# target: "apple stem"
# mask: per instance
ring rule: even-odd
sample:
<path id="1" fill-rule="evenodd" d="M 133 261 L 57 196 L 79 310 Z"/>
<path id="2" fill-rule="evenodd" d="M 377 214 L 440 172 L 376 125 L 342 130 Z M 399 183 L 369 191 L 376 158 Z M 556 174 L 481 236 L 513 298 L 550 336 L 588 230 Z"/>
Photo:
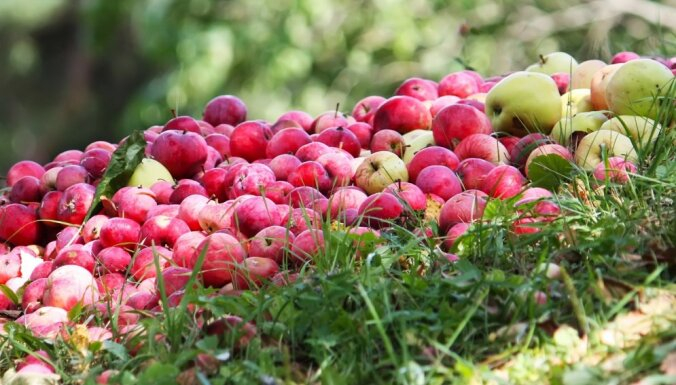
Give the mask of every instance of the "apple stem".
<path id="1" fill-rule="evenodd" d="M 337 118 L 339 111 L 340 102 L 336 103 L 336 108 L 334 114 L 334 119 Z"/>
<path id="2" fill-rule="evenodd" d="M 173 118 L 177 118 L 177 116 L 176 109 L 172 109 L 174 108 L 170 109 L 171 115 L 172 113 Z"/>

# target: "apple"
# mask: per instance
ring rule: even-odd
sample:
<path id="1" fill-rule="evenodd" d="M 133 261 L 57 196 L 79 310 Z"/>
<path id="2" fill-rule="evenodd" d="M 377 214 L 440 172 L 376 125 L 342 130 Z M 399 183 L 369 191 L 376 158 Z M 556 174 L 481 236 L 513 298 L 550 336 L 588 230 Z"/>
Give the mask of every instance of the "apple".
<path id="1" fill-rule="evenodd" d="M 296 236 L 307 229 L 321 229 L 322 222 L 322 218 L 321 214 L 313 209 L 316 206 L 313 201 L 311 205 L 312 208 L 301 207 L 288 210 L 284 210 L 281 222 L 281 226 L 283 226 Z M 324 197 L 319 199 L 325 199 Z"/>
<path id="2" fill-rule="evenodd" d="M 95 180 L 102 177 L 112 157 L 112 153 L 104 149 L 95 148 L 85 151 L 79 164 L 87 171 L 89 180 Z"/>
<path id="3" fill-rule="evenodd" d="M 491 136 L 484 134 L 472 134 L 463 139 L 456 147 L 454 152 L 461 161 L 468 158 L 478 158 L 483 159 L 495 164 L 507 164 L 509 161 L 509 154 L 504 146 L 498 140 Z"/>
<path id="4" fill-rule="evenodd" d="M 487 201 L 487 194 L 478 190 L 467 190 L 452 197 L 444 203 L 439 214 L 439 222 L 440 230 L 445 233 L 449 228 L 457 223 L 471 223 L 481 218 Z"/>
<path id="5" fill-rule="evenodd" d="M 576 60 L 570 55 L 564 52 L 554 52 L 540 56 L 540 60 L 538 62 L 527 67 L 526 71 L 543 73 L 544 74 L 551 75 L 555 73 L 570 73 L 574 71 L 578 64 Z"/>
<path id="6" fill-rule="evenodd" d="M 43 306 L 33 312 L 25 314 L 17 318 L 15 322 L 26 327 L 29 330 L 38 338 L 53 339 L 57 336 L 62 328 L 68 321 L 68 311 L 60 307 L 50 306 Z"/>
<path id="7" fill-rule="evenodd" d="M 26 176 L 32 176 L 40 179 L 45 172 L 45 168 L 41 165 L 33 161 L 27 160 L 22 160 L 12 165 L 8 171 L 6 177 L 6 183 L 8 187 L 12 186 L 20 179 Z"/>
<path id="8" fill-rule="evenodd" d="M 570 80 L 571 76 L 569 73 L 561 72 L 551 74 L 552 79 L 554 80 L 556 84 L 560 94 L 563 95 L 569 92 L 570 86 Z"/>
<path id="9" fill-rule="evenodd" d="M 266 149 L 266 156 L 271 159 L 282 154 L 293 154 L 302 146 L 312 142 L 309 135 L 301 128 L 284 128 L 274 134 L 268 143 Z"/>
<path id="10" fill-rule="evenodd" d="M 64 265 L 53 270 L 48 277 L 42 301 L 45 306 L 52 307 L 58 307 L 68 311 L 78 304 L 89 305 L 96 303 L 99 297 L 98 288 L 91 273 L 83 267 L 75 265 Z"/>
<path id="11" fill-rule="evenodd" d="M 408 173 L 407 168 L 403 160 L 402 160 L 393 153 L 385 151 L 379 151 L 368 156 L 359 166 L 356 171 L 354 176 L 355 184 L 369 194 L 380 192 L 390 184 L 396 181 L 408 182 Z"/>
<path id="12" fill-rule="evenodd" d="M 41 236 L 41 225 L 38 221 L 38 214 L 34 207 L 25 205 L 18 203 L 12 203 L 4 206 L 0 206 L 0 239 L 8 242 L 16 246 L 35 244 Z"/>
<path id="13" fill-rule="evenodd" d="M 224 158 L 231 156 L 230 144 L 230 140 L 229 136 L 217 133 L 213 133 L 206 136 L 205 140 L 208 146 L 216 150 L 221 157 Z"/>
<path id="14" fill-rule="evenodd" d="M 621 157 L 611 157 L 607 159 L 607 166 L 605 161 L 597 164 L 593 171 L 593 174 L 596 179 L 602 181 L 608 179 L 613 182 L 623 184 L 627 183 L 630 177 L 628 173 L 636 173 L 637 169 L 635 165 Z"/>
<path id="15" fill-rule="evenodd" d="M 633 163 L 637 162 L 637 155 L 630 138 L 618 132 L 609 130 L 600 130 L 589 134 L 582 138 L 579 143 L 575 155 L 575 160 L 578 165 L 586 170 L 591 171 L 600 163 L 603 161 L 603 156 L 604 147 L 607 157 L 616 156 L 621 157 Z"/>
<path id="16" fill-rule="evenodd" d="M 447 75 L 440 80 L 438 87 L 439 96 L 453 95 L 461 98 L 465 98 L 468 96 L 479 92 L 479 83 L 474 75 L 463 71 L 454 72 Z"/>
<path id="17" fill-rule="evenodd" d="M 620 64 L 625 63 L 629 61 L 636 60 L 642 58 L 637 53 L 629 51 L 623 51 L 615 54 L 611 59 L 611 64 Z"/>
<path id="18" fill-rule="evenodd" d="M 631 138 L 636 149 L 638 150 L 645 149 L 649 149 L 652 144 L 657 140 L 662 130 L 662 125 L 652 119 L 640 116 L 628 115 L 620 115 L 606 121 L 600 126 L 599 130 L 609 130 L 621 133 Z"/>
<path id="19" fill-rule="evenodd" d="M 484 179 L 480 190 L 484 192 L 490 196 L 495 198 L 506 199 L 516 196 L 520 192 L 527 181 L 518 169 L 509 165 L 498 165 L 487 173 Z"/>
<path id="20" fill-rule="evenodd" d="M 154 159 L 148 158 L 144 158 L 138 166 L 134 170 L 127 184 L 129 186 L 133 186 L 149 188 L 158 181 L 162 181 L 174 185 L 174 180 L 172 175 L 166 167 L 161 163 Z"/>
<path id="21" fill-rule="evenodd" d="M 366 201 L 367 195 L 362 190 L 351 187 L 342 187 L 335 190 L 329 199 L 330 203 L 330 216 L 335 217 L 341 214 L 348 209 L 357 209 L 365 199 Z"/>
<path id="22" fill-rule="evenodd" d="M 269 165 L 270 168 L 274 173 L 277 180 L 285 181 L 288 179 L 288 175 L 299 166 L 302 162 L 295 156 L 291 154 L 282 154 L 277 156 L 272 159 Z"/>
<path id="23" fill-rule="evenodd" d="M 373 119 L 373 125 L 374 133 L 384 129 L 390 129 L 398 132 L 402 134 L 418 129 L 428 129 L 431 124 L 431 116 L 429 111 L 423 103 L 417 99 L 409 96 L 395 96 L 382 103 L 377 109 Z"/>
<path id="24" fill-rule="evenodd" d="M 203 114 L 203 120 L 215 127 L 222 124 L 226 124 L 234 126 L 237 125 L 246 120 L 247 109 L 244 103 L 237 97 L 229 95 L 221 95 L 210 100 L 205 107 Z"/>
<path id="25" fill-rule="evenodd" d="M 636 59 L 623 64 L 615 71 L 608 81 L 605 91 L 605 96 L 610 110 L 617 115 L 635 115 L 642 116 L 652 119 L 658 119 L 662 97 L 666 97 L 674 76 L 671 71 L 657 61 L 649 59 Z"/>
<path id="26" fill-rule="evenodd" d="M 99 234 L 99 239 L 104 247 L 119 246 L 132 248 L 141 240 L 141 225 L 135 221 L 127 218 L 111 218 L 101 226 Z"/>
<path id="27" fill-rule="evenodd" d="M 352 111 L 352 115 L 357 122 L 363 122 L 372 125 L 373 121 L 373 117 L 376 111 L 381 104 L 387 100 L 381 96 L 369 96 L 356 103 Z"/>
<path id="28" fill-rule="evenodd" d="M 202 270 L 201 279 L 206 286 L 222 287 L 231 281 L 237 265 L 242 263 L 246 257 L 246 251 L 235 237 L 225 233 L 217 232 L 206 237 L 200 244 L 197 249 L 200 250 L 206 249 Z"/>
<path id="29" fill-rule="evenodd" d="M 439 96 L 436 83 L 429 80 L 415 77 L 405 80 L 395 91 L 395 95 L 401 95 L 413 97 L 421 101 L 434 100 Z"/>
<path id="30" fill-rule="evenodd" d="M 295 123 L 295 127 L 299 127 L 309 133 L 311 132 L 311 128 L 313 120 L 313 117 L 304 111 L 293 110 L 282 114 L 277 120 L 273 126 L 273 127 L 279 125 L 280 122 L 291 122 Z M 274 133 L 278 131 L 273 129 Z"/>
<path id="31" fill-rule="evenodd" d="M 359 156 L 361 149 L 361 145 L 356 135 L 351 131 L 341 126 L 331 127 L 325 129 L 320 133 L 316 140 L 329 146 L 344 150 L 354 157 Z"/>
<path id="32" fill-rule="evenodd" d="M 528 177 L 529 165 L 539 157 L 547 155 L 557 155 L 569 162 L 573 162 L 573 156 L 567 148 L 561 145 L 557 144 L 545 144 L 540 146 L 539 146 L 532 151 L 526 161 L 524 169 Z M 548 165 L 540 163 L 545 167 Z"/>
<path id="33" fill-rule="evenodd" d="M 403 135 L 405 144 L 404 154 L 402 160 L 408 165 L 415 155 L 415 154 L 425 148 L 436 145 L 433 132 L 429 130 L 416 130 Z"/>
<path id="34" fill-rule="evenodd" d="M 294 234 L 292 232 L 281 226 L 270 226 L 259 231 L 249 242 L 249 258 L 254 257 L 267 258 L 273 260 L 279 264 L 283 262 L 285 254 L 289 249 L 295 238 Z"/>
<path id="35" fill-rule="evenodd" d="M 323 143 L 319 142 L 313 142 L 300 147 L 296 152 L 295 155 L 301 162 L 312 161 L 316 160 L 320 156 L 327 153 L 331 152 L 330 147 Z"/>
<path id="36" fill-rule="evenodd" d="M 384 129 L 375 133 L 372 137 L 370 144 L 370 150 L 372 154 L 379 151 L 388 151 L 393 153 L 399 157 L 403 156 L 405 145 L 404 137 L 399 132 L 388 129 Z"/>
<path id="37" fill-rule="evenodd" d="M 307 229 L 298 234 L 293 241 L 290 252 L 290 257 L 297 263 L 302 263 L 310 261 L 314 257 L 323 252 L 325 248 L 325 243 L 323 231 L 316 229 Z"/>
<path id="38" fill-rule="evenodd" d="M 460 179 L 465 190 L 477 190 L 482 186 L 487 175 L 496 165 L 483 159 L 475 158 L 467 158 L 460 162 L 456 170 L 457 175 Z"/>
<path id="39" fill-rule="evenodd" d="M 359 141 L 360 145 L 363 149 L 368 149 L 371 141 L 373 128 L 370 124 L 363 122 L 357 122 L 345 127 L 350 131 L 356 136 Z"/>
<path id="40" fill-rule="evenodd" d="M 425 210 L 427 205 L 426 196 L 422 189 L 413 183 L 405 182 L 393 182 L 382 192 L 392 194 L 402 201 L 406 209 L 416 211 Z M 365 199 L 366 201 L 366 196 L 364 194 Z M 363 201 L 359 204 L 363 203 Z"/>
<path id="41" fill-rule="evenodd" d="M 141 238 L 144 244 L 150 247 L 151 245 L 172 247 L 176 241 L 181 235 L 190 231 L 189 226 L 182 220 L 177 218 L 164 215 L 157 215 L 147 219 L 141 227 Z"/>
<path id="42" fill-rule="evenodd" d="M 172 176 L 178 179 L 192 176 L 202 169 L 207 159 L 208 153 L 208 146 L 204 138 L 199 134 L 187 131 L 184 132 L 175 130 L 163 131 L 152 144 L 150 152 L 153 158 L 165 166 Z"/>
<path id="43" fill-rule="evenodd" d="M 475 134 L 485 134 L 490 135 L 493 131 L 490 120 L 484 113 L 477 109 L 468 105 L 456 103 L 444 108 L 437 113 L 432 122 L 432 131 L 436 145 L 453 149 L 461 140 L 470 135 Z"/>
<path id="44" fill-rule="evenodd" d="M 139 223 L 143 223 L 146 220 L 148 212 L 158 205 L 155 194 L 150 188 L 134 187 L 129 187 L 118 190 L 112 199 L 117 209 L 117 215 L 126 218 L 131 219 Z"/>
<path id="45" fill-rule="evenodd" d="M 295 186 L 295 187 L 308 186 L 314 187 L 323 192 L 328 191 L 332 186 L 332 181 L 326 170 L 319 162 L 313 161 L 308 161 L 303 163 L 290 173 L 288 177 L 288 182 Z"/>
<path id="46" fill-rule="evenodd" d="M 266 158 L 266 154 L 268 142 L 273 136 L 270 126 L 266 123 L 261 121 L 246 121 L 236 126 L 230 137 L 231 155 L 236 157 L 240 157 L 250 162 L 260 159 Z"/>
<path id="47" fill-rule="evenodd" d="M 235 216 L 234 220 L 238 230 L 249 237 L 253 236 L 264 228 L 275 225 L 281 224 L 281 215 L 275 203 L 269 199 L 262 197 L 253 197 L 238 204 L 235 208 Z"/>
<path id="48" fill-rule="evenodd" d="M 462 191 L 462 185 L 459 178 L 457 176 L 452 170 L 445 166 L 437 165 L 431 165 L 421 170 L 416 180 L 416 185 L 425 193 L 432 193 L 446 200 Z"/>
<path id="49" fill-rule="evenodd" d="M 583 136 L 591 132 L 599 130 L 600 128 L 608 119 L 605 114 L 599 111 L 592 111 L 588 112 L 581 112 L 572 117 L 564 117 L 555 125 L 550 134 L 550 137 L 563 146 L 567 146 L 576 147 L 580 136 Z"/>
<path id="50" fill-rule="evenodd" d="M 155 278 L 157 271 L 154 261 L 157 258 L 161 272 L 165 268 L 172 259 L 172 251 L 162 246 L 150 246 L 138 250 L 132 260 L 132 265 L 130 271 L 132 276 L 137 282 L 141 282 L 150 278 Z"/>
<path id="51" fill-rule="evenodd" d="M 172 256 L 173 262 L 182 267 L 193 268 L 202 250 L 198 248 L 200 244 L 207 236 L 201 231 L 192 231 L 180 235 L 176 240 L 174 244 Z"/>
<path id="52" fill-rule="evenodd" d="M 326 153 L 317 158 L 317 163 L 323 166 L 331 182 L 331 186 L 330 189 L 334 189 L 340 187 L 348 185 L 351 183 L 354 174 L 352 170 L 351 160 L 345 153 Z"/>
<path id="53" fill-rule="evenodd" d="M 132 259 L 131 255 L 124 248 L 116 246 L 112 246 L 103 249 L 98 253 L 96 257 L 101 264 L 104 272 L 109 273 L 125 273 Z"/>
<path id="54" fill-rule="evenodd" d="M 201 205 L 196 217 L 198 224 L 198 228 L 191 230 L 196 231 L 202 230 L 208 234 L 221 230 L 234 229 L 235 220 L 234 222 L 235 209 L 233 201 L 227 201 L 222 203 Z"/>
<path id="55" fill-rule="evenodd" d="M 200 195 L 208 199 L 206 189 L 198 182 L 194 180 L 190 179 L 181 179 L 178 183 L 173 189 L 169 197 L 169 204 L 181 204 L 183 200 L 190 196 L 195 195 Z"/>
<path id="56" fill-rule="evenodd" d="M 593 76 L 597 71 L 606 66 L 606 63 L 600 60 L 589 60 L 579 63 L 578 66 L 572 71 L 571 76 L 570 85 L 571 89 L 576 89 L 583 88 L 590 89 Z"/>
<path id="57" fill-rule="evenodd" d="M 420 172 L 425 168 L 432 165 L 438 165 L 447 167 L 452 170 L 456 170 L 459 164 L 459 159 L 452 151 L 447 148 L 438 146 L 431 146 L 422 149 L 415 153 L 415 154 L 407 165 L 408 174 L 411 182 L 415 183 Z"/>
<path id="58" fill-rule="evenodd" d="M 88 174 L 86 169 L 78 164 L 79 165 L 68 165 L 61 168 L 56 177 L 55 188 L 59 191 L 63 191 L 72 185 L 78 183 L 84 183 L 88 181 Z"/>
<path id="59" fill-rule="evenodd" d="M 540 73 L 523 71 L 514 73 L 499 81 L 489 92 L 486 98 L 486 114 L 489 118 L 495 131 L 505 132 L 518 136 L 522 136 L 530 132 L 538 132 L 549 133 L 554 125 L 561 117 L 560 95 L 556 83 L 548 76 Z"/>
<path id="60" fill-rule="evenodd" d="M 26 204 L 32 202 L 40 202 L 42 197 L 42 193 L 40 189 L 40 180 L 33 176 L 25 176 L 14 183 L 9 193 L 9 201 L 15 203 L 22 203 Z"/>
<path id="61" fill-rule="evenodd" d="M 382 192 L 371 194 L 359 207 L 358 212 L 359 216 L 363 217 L 364 222 L 369 226 L 377 229 L 387 227 L 393 222 L 401 216 L 404 210 L 404 206 L 399 198 L 393 194 Z"/>
<path id="62" fill-rule="evenodd" d="M 454 245 L 458 238 L 467 232 L 471 225 L 469 223 L 465 223 L 461 222 L 462 223 L 457 223 L 451 226 L 447 232 L 442 244 L 447 251 L 452 249 Z"/>
<path id="63" fill-rule="evenodd" d="M 591 103 L 591 89 L 575 89 L 562 95 L 561 98 L 561 117 L 571 117 L 581 112 L 588 112 L 593 110 L 593 107 Z"/>
<path id="64" fill-rule="evenodd" d="M 328 128 L 335 127 L 346 127 L 356 121 L 351 117 L 347 116 L 341 112 L 334 110 L 332 111 L 327 111 L 317 116 L 312 123 L 311 127 L 310 132 L 318 134 Z"/>
<path id="65" fill-rule="evenodd" d="M 606 91 L 607 85 L 614 72 L 618 70 L 623 64 L 611 64 L 603 67 L 596 71 L 592 77 L 590 86 L 591 98 L 591 102 L 594 110 L 608 110 L 608 105 L 606 97 Z"/>
<path id="66" fill-rule="evenodd" d="M 446 107 L 456 103 L 462 100 L 458 97 L 454 95 L 445 95 L 433 100 L 430 106 L 429 110 L 433 119 L 437 115 L 440 110 Z"/>

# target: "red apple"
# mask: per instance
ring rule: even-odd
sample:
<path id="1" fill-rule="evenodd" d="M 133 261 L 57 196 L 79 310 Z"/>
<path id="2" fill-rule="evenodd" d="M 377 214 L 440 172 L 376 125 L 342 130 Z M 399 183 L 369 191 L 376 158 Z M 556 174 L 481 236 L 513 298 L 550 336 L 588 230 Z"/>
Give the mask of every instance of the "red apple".
<path id="1" fill-rule="evenodd" d="M 308 229 L 297 235 L 292 244 L 290 252 L 291 257 L 297 262 L 301 263 L 309 261 L 318 254 L 323 252 L 325 248 L 325 244 L 323 232 L 317 229 Z"/>
<path id="2" fill-rule="evenodd" d="M 388 129 L 383 129 L 372 135 L 370 146 L 370 151 L 373 153 L 380 151 L 388 151 L 393 153 L 399 157 L 402 157 L 406 144 L 403 136 L 399 132 Z"/>
<path id="3" fill-rule="evenodd" d="M 35 208 L 17 203 L 13 203 L 0 207 L 0 239 L 9 242 L 15 246 L 35 244 L 39 239 L 41 232 L 41 226 L 38 220 L 38 216 Z"/>
<path id="4" fill-rule="evenodd" d="M 400 199 L 406 208 L 415 211 L 425 210 L 427 205 L 425 193 L 417 186 L 415 184 L 406 182 L 394 182 L 387 187 L 383 192 L 395 195 L 399 199 Z"/>
<path id="5" fill-rule="evenodd" d="M 172 130 L 193 132 L 201 135 L 201 128 L 198 122 L 193 118 L 189 116 L 179 116 L 171 119 L 164 125 L 162 131 Z"/>
<path id="6" fill-rule="evenodd" d="M 215 127 L 222 124 L 225 124 L 234 126 L 246 120 L 247 109 L 244 103 L 237 97 L 229 95 L 221 95 L 209 101 L 205 108 L 203 115 L 203 120 Z"/>
<path id="7" fill-rule="evenodd" d="M 350 125 L 345 128 L 350 131 L 356 136 L 359 141 L 360 145 L 362 149 L 368 149 L 371 141 L 373 128 L 370 124 L 363 122 L 358 122 Z"/>
<path id="8" fill-rule="evenodd" d="M 311 126 L 311 132 L 318 134 L 328 128 L 335 127 L 346 127 L 351 124 L 355 122 L 353 118 L 347 116 L 340 112 L 336 111 L 326 111 L 316 117 Z"/>
<path id="9" fill-rule="evenodd" d="M 464 189 L 468 190 L 473 189 L 480 189 L 487 174 L 496 166 L 492 163 L 483 159 L 475 158 L 467 158 L 460 162 L 456 171 L 462 182 Z"/>
<path id="10" fill-rule="evenodd" d="M 141 231 L 142 227 L 136 222 L 127 218 L 111 218 L 101 226 L 99 234 L 99 239 L 104 247 L 118 246 L 122 247 L 135 248 L 135 247 L 141 239 Z"/>
<path id="11" fill-rule="evenodd" d="M 439 217 L 439 224 L 441 232 L 447 232 L 450 227 L 457 223 L 470 223 L 481 218 L 486 204 L 487 195 L 483 192 L 478 190 L 467 190 L 452 197 L 443 204 Z"/>
<path id="12" fill-rule="evenodd" d="M 169 130 L 161 133 L 154 142 L 150 151 L 153 158 L 165 166 L 174 178 L 178 179 L 190 177 L 202 169 L 207 159 L 208 153 L 208 145 L 202 136 L 196 133 L 187 131 L 185 132 L 173 130 Z"/>
<path id="13" fill-rule="evenodd" d="M 283 122 L 291 122 L 295 124 L 294 126 L 299 127 L 309 133 L 312 132 L 311 127 L 314 120 L 312 116 L 305 112 L 301 111 L 290 111 L 281 115 L 273 126 L 273 131 L 277 132 L 274 127 L 283 125 Z"/>
<path id="14" fill-rule="evenodd" d="M 425 193 L 432 193 L 446 200 L 459 193 L 462 191 L 462 186 L 460 180 L 454 172 L 446 166 L 432 165 L 421 170 L 416 181 L 416 185 Z"/>
<path id="15" fill-rule="evenodd" d="M 282 263 L 285 253 L 287 252 L 295 237 L 292 232 L 281 226 L 270 226 L 259 231 L 249 242 L 249 258 L 255 257 L 266 258 L 273 260 L 278 263 Z"/>
<path id="16" fill-rule="evenodd" d="M 376 228 L 381 228 L 389 226 L 394 221 L 401 216 L 404 210 L 404 207 L 399 198 L 393 194 L 385 193 L 375 193 L 367 198 L 360 206 L 358 210 L 359 215 L 363 217 L 366 224 L 371 227 Z"/>
<path id="17" fill-rule="evenodd" d="M 432 165 L 444 166 L 452 170 L 456 170 L 459 164 L 458 157 L 450 150 L 446 148 L 437 146 L 431 146 L 423 149 L 415 153 L 415 154 L 407 166 L 410 181 L 415 183 L 420 172 L 425 168 Z"/>
<path id="18" fill-rule="evenodd" d="M 201 278 L 206 286 L 222 287 L 231 281 L 237 265 L 241 264 L 246 257 L 246 252 L 237 239 L 228 234 L 218 232 L 210 235 L 203 240 L 198 247 L 198 250 L 206 249 Z"/>
<path id="19" fill-rule="evenodd" d="M 509 155 L 505 147 L 498 140 L 491 136 L 484 134 L 473 134 L 466 137 L 455 147 L 454 151 L 460 160 L 463 160 L 469 158 L 480 158 L 491 162 L 497 165 L 500 164 L 507 164 L 509 161 Z"/>
<path id="20" fill-rule="evenodd" d="M 281 216 L 275 203 L 268 199 L 263 197 L 253 197 L 238 204 L 235 209 L 235 222 L 238 230 L 249 237 L 253 236 L 264 228 L 275 225 L 281 224 Z"/>
<path id="21" fill-rule="evenodd" d="M 162 215 L 158 215 L 150 218 L 141 226 L 141 238 L 144 244 L 149 246 L 151 245 L 172 247 L 179 236 L 190 231 L 189 226 L 182 220 L 174 217 L 170 217 Z"/>
<path id="22" fill-rule="evenodd" d="M 330 127 L 323 130 L 318 136 L 316 141 L 323 143 L 331 147 L 339 148 L 344 150 L 354 157 L 360 156 L 361 146 L 359 140 L 353 132 L 341 126 Z"/>
<path id="23" fill-rule="evenodd" d="M 312 142 L 309 135 L 301 128 L 284 128 L 274 134 L 268 143 L 266 149 L 266 154 L 267 158 L 274 158 L 279 155 L 284 154 L 295 154 L 298 149 L 304 145 Z"/>
<path id="24" fill-rule="evenodd" d="M 8 187 L 12 186 L 20 179 L 26 176 L 32 176 L 40 179 L 45 172 L 45 168 L 41 165 L 33 161 L 27 160 L 23 160 L 18 162 L 11 166 L 7 173 L 6 178 L 6 182 Z"/>
<path id="25" fill-rule="evenodd" d="M 413 97 L 421 101 L 434 100 L 439 96 L 436 83 L 429 80 L 415 77 L 405 80 L 395 91 L 395 95 L 400 95 Z"/>
<path id="26" fill-rule="evenodd" d="M 374 116 L 373 123 L 374 133 L 384 129 L 390 129 L 398 132 L 402 134 L 418 129 L 428 129 L 431 125 L 431 116 L 429 111 L 422 102 L 414 98 L 407 96 L 394 96 L 383 103 L 379 106 Z"/>
<path id="27" fill-rule="evenodd" d="M 506 165 L 499 165 L 489 171 L 484 180 L 482 185 L 481 190 L 492 197 L 503 199 L 514 197 L 522 190 L 527 181 L 526 179 L 518 169 L 512 166 Z"/>
<path id="28" fill-rule="evenodd" d="M 484 113 L 473 107 L 457 103 L 444 108 L 438 112 L 432 122 L 432 129 L 434 136 L 435 143 L 439 146 L 450 148 L 454 148 L 461 140 L 473 134 L 484 134 L 489 135 L 493 132 L 490 120 Z"/>
<path id="29" fill-rule="evenodd" d="M 379 96 L 369 96 L 357 102 L 352 111 L 352 115 L 357 122 L 363 122 L 372 125 L 374 116 L 376 111 L 381 104 L 387 100 L 383 97 Z"/>
<path id="30" fill-rule="evenodd" d="M 277 180 L 287 181 L 288 175 L 300 165 L 301 161 L 295 156 L 291 154 L 282 154 L 273 158 L 270 163 L 269 166 L 273 171 Z"/>
<path id="31" fill-rule="evenodd" d="M 463 71 L 456 72 L 446 75 L 439 83 L 438 88 L 439 96 L 452 95 L 456 96 L 460 98 L 465 98 L 471 95 L 479 92 L 479 85 L 475 76 Z"/>
<path id="32" fill-rule="evenodd" d="M 279 266 L 273 259 L 250 256 L 244 260 L 243 266 L 237 270 L 237 274 L 234 278 L 233 283 L 235 289 L 247 289 L 260 287 L 262 283 L 271 279 L 279 272 Z"/>
<path id="33" fill-rule="evenodd" d="M 89 305 L 96 303 L 99 297 L 98 288 L 92 275 L 88 270 L 76 265 L 64 265 L 54 270 L 48 277 L 43 298 L 44 305 L 50 307 L 58 307 L 68 311 L 78 304 Z"/>

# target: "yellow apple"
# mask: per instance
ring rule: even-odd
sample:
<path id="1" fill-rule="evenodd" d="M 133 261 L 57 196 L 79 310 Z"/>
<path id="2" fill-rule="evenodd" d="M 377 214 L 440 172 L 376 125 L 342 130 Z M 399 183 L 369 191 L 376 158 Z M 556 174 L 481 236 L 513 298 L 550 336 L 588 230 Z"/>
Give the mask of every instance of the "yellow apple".
<path id="1" fill-rule="evenodd" d="M 388 151 L 380 151 L 372 154 L 362 161 L 357 168 L 354 176 L 355 184 L 371 195 L 382 191 L 390 184 L 397 181 L 408 182 L 408 173 L 406 165 L 396 154 Z"/>
<path id="2" fill-rule="evenodd" d="M 605 122 L 600 128 L 602 130 L 612 130 L 623 134 L 631 138 L 634 142 L 635 147 L 638 149 L 643 149 L 655 142 L 661 131 L 662 127 L 659 123 L 649 118 L 639 116 L 627 115 L 619 115 Z"/>
<path id="3" fill-rule="evenodd" d="M 573 71 L 571 75 L 571 89 L 586 88 L 590 88 L 593 75 L 600 69 L 606 66 L 606 63 L 600 60 L 588 60 L 578 64 L 578 65 Z"/>
<path id="4" fill-rule="evenodd" d="M 582 138 L 575 152 L 575 160 L 578 165 L 588 171 L 592 171 L 597 165 L 603 161 L 603 149 L 605 146 L 606 156 L 609 158 L 614 156 L 623 158 L 633 163 L 637 162 L 637 154 L 633 146 L 630 138 L 620 133 L 609 130 L 600 130 L 589 134 Z"/>
<path id="5" fill-rule="evenodd" d="M 607 110 L 608 106 L 605 93 L 607 84 L 612 74 L 620 68 L 623 64 L 612 64 L 601 68 L 593 75 L 590 86 L 591 94 L 591 99 L 592 105 L 595 110 Z"/>
<path id="6" fill-rule="evenodd" d="M 516 136 L 522 136 L 531 132 L 540 132 L 548 134 L 561 117 L 561 99 L 557 85 L 550 76 L 536 72 L 519 71 L 509 75 L 496 84 L 488 93 L 485 104 L 486 114 L 489 118 L 495 131 L 506 132 Z"/>
<path id="7" fill-rule="evenodd" d="M 591 103 L 591 93 L 590 89 L 574 89 L 561 96 L 561 102 L 562 112 L 561 116 L 571 117 L 580 112 L 586 112 L 594 110 Z"/>
<path id="8" fill-rule="evenodd" d="M 564 52 L 554 52 L 543 56 L 541 56 L 539 62 L 531 65 L 525 70 L 531 72 L 537 72 L 549 75 L 556 73 L 572 73 L 576 68 L 578 64 L 576 60 L 570 55 Z"/>
<path id="9" fill-rule="evenodd" d="M 171 174 L 164 165 L 154 159 L 148 158 L 144 158 L 141 162 L 135 169 L 130 178 L 127 184 L 129 186 L 139 186 L 149 188 L 157 181 L 167 181 L 173 184 L 174 180 Z"/>
<path id="10" fill-rule="evenodd" d="M 425 131 L 415 136 L 411 139 L 407 139 L 405 134 L 404 136 L 405 144 L 406 146 L 402 158 L 405 164 L 408 164 L 416 153 L 421 150 L 427 147 L 436 145 L 435 143 L 432 131 Z"/>
<path id="11" fill-rule="evenodd" d="M 605 94 L 609 109 L 617 115 L 636 115 L 656 119 L 660 108 L 659 98 L 665 96 L 670 84 L 674 78 L 673 73 L 662 64 L 652 59 L 638 59 L 624 63 L 610 78 L 606 87 Z"/>
<path id="12" fill-rule="evenodd" d="M 600 111 L 591 111 L 589 112 L 581 112 L 572 117 L 564 117 L 555 125 L 550 134 L 551 137 L 558 143 L 564 146 L 569 146 L 571 143 L 571 139 L 574 133 L 579 132 L 584 134 L 599 130 L 603 123 L 609 119 Z"/>

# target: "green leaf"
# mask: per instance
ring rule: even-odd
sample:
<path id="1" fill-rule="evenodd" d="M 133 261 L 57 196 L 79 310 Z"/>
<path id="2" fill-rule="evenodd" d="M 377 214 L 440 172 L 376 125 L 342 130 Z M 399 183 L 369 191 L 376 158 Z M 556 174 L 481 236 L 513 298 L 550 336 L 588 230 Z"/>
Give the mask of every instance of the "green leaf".
<path id="1" fill-rule="evenodd" d="M 68 311 L 68 319 L 71 321 L 77 320 L 80 316 L 82 314 L 83 308 L 83 303 L 80 301 L 72 308 Z"/>
<path id="2" fill-rule="evenodd" d="M 97 187 L 94 199 L 83 223 L 87 221 L 98 209 L 100 205 L 102 197 L 112 197 L 116 191 L 126 185 L 133 172 L 145 156 L 145 152 L 146 142 L 142 131 L 136 130 L 129 135 L 124 143 L 115 150 L 100 182 Z"/>
<path id="3" fill-rule="evenodd" d="M 527 173 L 532 182 L 532 187 L 540 187 L 548 189 L 554 189 L 566 179 L 570 177 L 574 168 L 573 164 L 569 161 L 556 154 L 549 154 L 536 157 L 528 167 L 528 171 Z"/>
<path id="4" fill-rule="evenodd" d="M 13 302 L 14 305 L 20 305 L 20 301 L 15 292 L 7 286 L 3 284 L 0 284 L 0 290 L 9 300 Z"/>
<path id="5" fill-rule="evenodd" d="M 157 362 L 155 362 L 146 369 L 138 378 L 138 384 L 176 384 L 176 378 L 179 374 L 179 370 L 176 366 L 169 364 L 164 364 Z"/>
<path id="6" fill-rule="evenodd" d="M 126 361 L 129 360 L 129 355 L 126 348 L 122 345 L 106 339 L 103 343 L 103 349 L 109 352 L 115 356 L 122 361 Z"/>

